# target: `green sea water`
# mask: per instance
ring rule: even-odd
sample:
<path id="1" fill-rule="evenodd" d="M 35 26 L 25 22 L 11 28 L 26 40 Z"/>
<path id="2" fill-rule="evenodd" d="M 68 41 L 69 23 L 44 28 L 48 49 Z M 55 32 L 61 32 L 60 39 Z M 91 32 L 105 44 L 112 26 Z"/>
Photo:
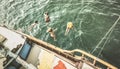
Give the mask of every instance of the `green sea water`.
<path id="1" fill-rule="evenodd" d="M 103 38 L 115 22 L 119 16 L 120 12 L 120 1 L 118 0 L 0 0 L 0 24 L 4 24 L 8 27 L 12 29 L 18 30 L 22 30 L 25 33 L 35 37 L 42 40 L 50 43 L 59 47 L 63 49 L 70 50 L 77 49 L 81 49 L 98 57 L 120 68 L 120 59 L 119 61 L 120 55 L 120 19 L 115 26 L 110 32 L 104 39 Z M 47 28 L 47 27 L 51 27 L 54 29 L 56 29 L 55 33 L 57 40 L 58 41 L 54 41 L 50 36 L 49 33 L 46 32 Z M 67 22 L 73 22 L 74 27 L 73 28 L 66 37 L 64 34 L 66 29 Z M 46 22 L 44 20 L 44 13 L 47 12 L 48 12 L 51 20 L 48 25 L 49 26 L 46 26 Z M 36 25 L 36 26 L 31 29 L 33 30 L 29 30 L 29 28 L 33 22 L 37 20 L 40 23 Z M 103 39 L 103 41 L 99 46 L 97 46 L 98 44 L 102 39 Z"/>

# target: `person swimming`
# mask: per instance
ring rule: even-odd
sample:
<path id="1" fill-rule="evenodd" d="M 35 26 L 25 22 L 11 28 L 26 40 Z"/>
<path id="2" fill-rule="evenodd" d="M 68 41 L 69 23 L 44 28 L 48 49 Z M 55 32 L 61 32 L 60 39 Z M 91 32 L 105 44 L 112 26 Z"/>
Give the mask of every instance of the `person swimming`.
<path id="1" fill-rule="evenodd" d="M 53 28 L 48 28 L 47 31 L 48 33 L 49 31 L 50 35 L 54 40 L 55 42 L 56 40 L 56 36 L 54 32 L 56 30 L 51 29 Z"/>
<path id="2" fill-rule="evenodd" d="M 73 28 L 73 23 L 72 22 L 68 22 L 67 25 L 65 33 L 66 36 L 69 32 L 70 30 L 71 29 Z"/>
<path id="3" fill-rule="evenodd" d="M 36 21 L 32 24 L 31 25 L 28 29 L 30 30 L 39 23 L 37 22 L 39 21 Z"/>
<path id="4" fill-rule="evenodd" d="M 46 23 L 47 21 L 47 23 L 50 22 L 50 18 L 48 14 L 48 12 L 44 13 L 44 17 Z"/>

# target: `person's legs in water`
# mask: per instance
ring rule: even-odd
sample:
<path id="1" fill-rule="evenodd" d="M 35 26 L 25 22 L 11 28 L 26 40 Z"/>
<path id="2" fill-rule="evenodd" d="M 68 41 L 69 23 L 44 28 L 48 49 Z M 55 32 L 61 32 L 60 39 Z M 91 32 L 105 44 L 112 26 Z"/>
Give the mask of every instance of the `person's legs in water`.
<path id="1" fill-rule="evenodd" d="M 56 37 L 54 32 L 50 32 L 51 37 L 55 40 L 53 41 L 56 41 Z"/>
<path id="2" fill-rule="evenodd" d="M 48 14 L 48 12 L 44 13 L 44 18 L 46 23 L 50 22 L 50 18 Z"/>
<path id="3" fill-rule="evenodd" d="M 53 41 L 56 41 L 56 37 L 53 29 L 52 28 L 48 28 L 47 32 L 49 32 L 51 37 L 55 40 Z"/>
<path id="4" fill-rule="evenodd" d="M 67 35 L 70 29 L 68 28 L 66 28 L 65 35 Z"/>

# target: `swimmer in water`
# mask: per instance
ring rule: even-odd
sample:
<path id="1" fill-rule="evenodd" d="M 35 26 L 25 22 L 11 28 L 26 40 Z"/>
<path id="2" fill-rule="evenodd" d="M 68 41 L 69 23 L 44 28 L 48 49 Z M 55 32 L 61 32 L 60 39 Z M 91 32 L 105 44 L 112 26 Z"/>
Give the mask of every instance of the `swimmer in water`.
<path id="1" fill-rule="evenodd" d="M 29 28 L 29 30 L 30 30 L 39 23 L 37 22 L 39 21 L 36 21 L 32 24 L 31 25 Z"/>
<path id="2" fill-rule="evenodd" d="M 55 40 L 53 41 L 56 41 L 56 37 L 54 32 L 56 31 L 51 28 L 48 28 L 47 32 L 49 32 L 51 37 Z"/>
<path id="3" fill-rule="evenodd" d="M 44 17 L 46 23 L 47 21 L 47 23 L 50 22 L 50 18 L 48 14 L 48 12 L 44 13 Z"/>
<path id="4" fill-rule="evenodd" d="M 73 28 L 73 23 L 72 22 L 68 22 L 67 25 L 65 33 L 66 36 L 69 32 L 70 30 L 71 29 Z"/>

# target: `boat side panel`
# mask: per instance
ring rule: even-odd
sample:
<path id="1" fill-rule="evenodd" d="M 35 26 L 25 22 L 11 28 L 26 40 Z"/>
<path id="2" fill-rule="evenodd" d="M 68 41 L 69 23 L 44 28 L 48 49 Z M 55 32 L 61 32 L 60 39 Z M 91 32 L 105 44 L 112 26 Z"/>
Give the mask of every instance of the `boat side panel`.
<path id="1" fill-rule="evenodd" d="M 0 34 L 6 38 L 7 39 L 4 44 L 4 46 L 5 46 L 11 50 L 12 50 L 12 49 L 17 47 L 17 45 L 22 44 L 23 45 L 25 41 L 24 37 L 23 39 L 21 35 L 14 32 L 6 28 L 2 27 L 0 27 Z"/>
<path id="2" fill-rule="evenodd" d="M 56 69 L 77 69 L 77 68 L 68 63 L 61 59 L 55 56 L 54 59 L 53 63 L 53 67 L 51 68 Z"/>
<path id="3" fill-rule="evenodd" d="M 38 63 L 38 58 L 39 54 L 41 51 L 40 47 L 38 45 L 34 44 L 32 47 L 30 52 L 26 61 L 28 62 L 26 63 L 30 63 L 37 67 Z M 26 69 L 23 67 L 19 68 L 22 69 Z"/>
<path id="4" fill-rule="evenodd" d="M 42 49 L 41 50 L 39 57 L 39 62 L 40 60 L 39 64 L 38 69 L 78 69 L 65 61 L 56 56 L 52 53 L 46 51 Z"/>

